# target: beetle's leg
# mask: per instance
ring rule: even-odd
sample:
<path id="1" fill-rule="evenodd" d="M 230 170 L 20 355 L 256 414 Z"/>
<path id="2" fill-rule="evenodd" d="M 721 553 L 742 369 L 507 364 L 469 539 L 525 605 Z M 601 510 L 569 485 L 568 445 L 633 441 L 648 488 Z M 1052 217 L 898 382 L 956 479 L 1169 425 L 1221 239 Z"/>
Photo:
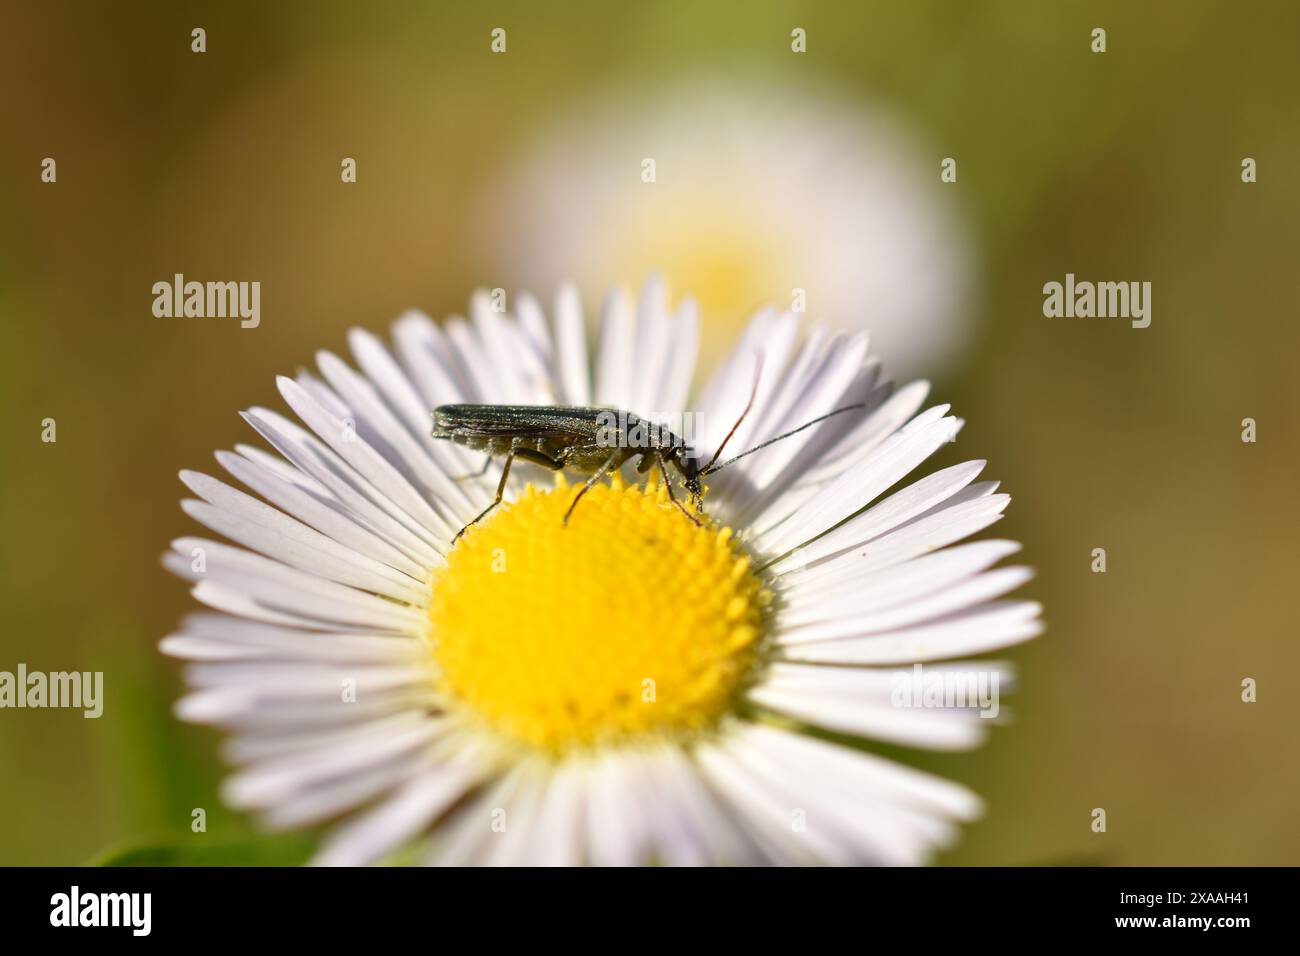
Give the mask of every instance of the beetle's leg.
<path id="1" fill-rule="evenodd" d="M 494 500 L 476 517 L 459 531 L 453 538 L 451 543 L 454 545 L 469 528 L 481 520 L 498 505 L 501 503 L 513 460 L 517 452 L 513 450 L 505 458 L 503 469 Z"/>
<path id="2" fill-rule="evenodd" d="M 518 447 L 512 449 L 506 456 L 502 474 L 493 502 L 474 519 L 460 530 L 452 540 L 452 545 L 472 526 L 477 523 L 498 505 L 501 503 L 513 460 L 517 457 L 553 470 L 561 470 L 564 466 L 564 460 L 550 457 L 533 449 Z"/>
<path id="3" fill-rule="evenodd" d="M 485 458 L 484 464 L 478 473 L 470 473 L 457 476 L 453 476 L 452 480 L 458 482 L 464 481 L 473 478 L 479 478 L 486 474 L 492 462 L 492 457 L 489 453 Z"/>
<path id="4" fill-rule="evenodd" d="M 611 471 L 620 455 L 625 449 L 615 448 L 600 469 L 591 475 L 581 488 L 566 512 L 562 523 L 567 526 L 568 521 L 581 498 L 603 477 Z"/>
<path id="5" fill-rule="evenodd" d="M 512 455 L 554 471 L 559 471 L 565 467 L 566 458 L 557 456 L 553 458 L 542 452 L 523 447 L 513 449 Z"/>
<path id="6" fill-rule="evenodd" d="M 669 500 L 687 517 L 698 526 L 702 524 L 698 517 L 687 509 L 675 495 L 670 477 L 666 467 L 667 463 L 661 449 L 655 449 L 655 456 Z"/>

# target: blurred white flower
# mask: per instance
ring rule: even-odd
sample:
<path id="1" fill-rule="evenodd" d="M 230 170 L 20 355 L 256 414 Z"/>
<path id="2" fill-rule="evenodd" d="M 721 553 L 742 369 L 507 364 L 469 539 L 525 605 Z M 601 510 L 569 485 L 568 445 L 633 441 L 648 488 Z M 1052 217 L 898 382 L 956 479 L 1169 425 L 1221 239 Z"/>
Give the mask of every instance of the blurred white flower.
<path id="1" fill-rule="evenodd" d="M 800 289 L 810 316 L 850 330 L 865 330 L 902 374 L 933 374 L 954 357 L 966 339 L 970 267 L 964 233 L 939 174 L 944 153 L 919 151 L 899 124 L 870 103 L 849 100 L 799 80 L 695 78 L 653 95 L 637 88 L 608 93 L 548 123 L 487 186 L 482 208 L 481 259 L 501 286 L 544 288 L 555 274 L 573 274 L 583 294 L 597 295 L 613 278 L 629 286 L 649 269 L 659 270 L 675 288 L 690 288 L 713 325 L 704 327 L 704 352 L 712 357 L 760 303 L 774 302 L 800 309 Z"/>

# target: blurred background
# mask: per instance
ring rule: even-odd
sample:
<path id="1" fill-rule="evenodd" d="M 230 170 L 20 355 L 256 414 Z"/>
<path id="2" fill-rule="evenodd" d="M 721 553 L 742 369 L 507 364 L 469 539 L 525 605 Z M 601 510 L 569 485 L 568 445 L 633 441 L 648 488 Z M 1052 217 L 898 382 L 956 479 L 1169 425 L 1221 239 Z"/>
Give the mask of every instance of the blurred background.
<path id="1" fill-rule="evenodd" d="M 902 754 L 912 763 L 961 779 L 987 798 L 989 810 L 941 864 L 1280 864 L 1300 862 L 1300 745 L 1293 677 L 1300 663 L 1297 328 L 1299 7 L 1282 3 L 1040 3 L 1024 2 L 530 4 L 156 3 L 4 3 L 0 15 L 0 670 L 104 670 L 105 716 L 88 721 L 77 711 L 0 710 L 0 864 L 79 863 L 95 859 L 296 862 L 310 846 L 304 837 L 252 842 L 248 822 L 220 808 L 215 734 L 173 720 L 179 669 L 155 648 L 193 601 L 158 565 L 168 540 L 196 528 L 180 513 L 178 468 L 212 469 L 211 450 L 254 439 L 235 412 L 256 403 L 281 407 L 272 377 L 311 363 L 316 348 L 343 350 L 350 325 L 381 331 L 408 306 L 442 317 L 463 310 L 473 287 L 530 288 L 549 302 L 560 279 L 576 278 L 593 313 L 603 287 L 662 269 L 676 293 L 700 297 L 709 355 L 759 302 L 805 290 L 810 315 L 870 328 L 887 368 L 934 379 L 934 400 L 953 403 L 969 424 L 934 466 L 980 457 L 1015 499 L 995 534 L 1021 540 L 1050 629 L 1010 655 L 1021 667 L 1013 721 L 970 755 Z M 180 272 L 193 280 L 260 280 L 262 323 L 153 317 L 151 284 Z M 1042 286 L 1070 271 L 1081 279 L 1151 281 L 1153 322 L 1044 318 Z M 208 834 L 189 833 L 194 807 L 208 810 Z M 342 158 L 357 159 L 357 183 L 340 183 Z M 1243 678 L 1258 681 L 1258 703 L 1240 702 Z M 1258 161 L 1258 183 L 1241 182 L 1242 158 Z M 57 183 L 41 183 L 42 158 L 57 159 Z M 1107 809 L 1108 833 L 1090 831 L 1094 807 Z M 957 182 L 939 181 L 943 158 L 957 159 Z M 1093 28 L 1107 29 L 1107 53 L 1091 53 Z M 1107 573 L 1091 573 L 1093 548 L 1107 549 Z M 206 29 L 207 53 L 190 52 L 193 28 Z M 57 444 L 40 441 L 44 418 L 57 420 Z M 1258 442 L 1240 440 L 1245 417 L 1258 420 Z M 489 51 L 494 27 L 506 29 L 506 53 Z M 805 29 L 807 53 L 792 53 L 792 29 Z M 642 183 L 644 157 L 656 158 L 656 183 Z"/>

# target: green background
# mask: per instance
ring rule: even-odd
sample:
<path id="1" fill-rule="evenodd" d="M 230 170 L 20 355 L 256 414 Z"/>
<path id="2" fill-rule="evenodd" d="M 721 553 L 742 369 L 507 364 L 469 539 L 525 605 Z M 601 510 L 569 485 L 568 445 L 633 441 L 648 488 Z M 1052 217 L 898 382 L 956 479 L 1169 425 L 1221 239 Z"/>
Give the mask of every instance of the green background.
<path id="1" fill-rule="evenodd" d="M 252 827 L 219 807 L 216 735 L 173 720 L 179 670 L 155 646 L 193 602 L 157 561 L 170 538 L 196 529 L 178 510 L 180 467 L 212 468 L 211 451 L 253 438 L 234 412 L 255 403 L 280 407 L 272 376 L 309 364 L 317 347 L 342 351 L 348 326 L 381 330 L 407 306 L 438 316 L 461 310 L 472 287 L 512 284 L 483 251 L 465 243 L 473 185 L 575 98 L 614 83 L 651 89 L 699 68 L 802 73 L 893 108 L 960 164 L 959 184 L 943 187 L 972 227 L 980 267 L 973 344 L 933 391 L 969 422 L 935 466 L 981 456 L 1015 499 L 996 534 L 1020 539 L 1039 576 L 1025 591 L 1046 604 L 1047 634 L 1010 654 L 1022 671 L 1014 721 L 973 754 L 908 758 L 972 785 L 990 808 L 942 863 L 1281 864 L 1300 860 L 1295 682 L 1300 601 L 1297 597 L 1297 317 L 1300 9 L 1289 3 L 934 3 L 346 4 L 311 3 L 5 4 L 0 27 L 0 670 L 105 670 L 106 714 L 97 722 L 72 711 L 0 711 L 0 864 L 85 862 L 109 847 L 169 841 L 181 848 L 133 860 L 295 861 L 308 851 L 301 838 L 249 842 Z M 150 286 L 173 273 L 262 280 L 262 328 L 154 319 Z M 1041 285 L 1065 275 L 1153 282 L 1153 324 L 1043 318 Z M 361 182 L 341 188 L 338 160 L 361 157 Z M 489 30 L 509 29 L 509 55 L 488 53 Z M 58 158 L 58 184 L 39 183 L 42 157 Z M 792 57 L 788 32 L 805 27 L 809 53 Z M 208 809 L 208 834 L 190 836 L 193 807 Z M 208 54 L 189 52 L 190 28 L 207 29 Z M 1109 573 L 1090 573 L 1092 548 L 1107 548 Z M 1259 161 L 1259 183 L 1240 182 L 1243 156 Z M 1090 53 L 1090 30 L 1108 29 L 1108 53 Z M 1108 833 L 1090 832 L 1092 807 L 1108 810 Z M 1258 703 L 1239 701 L 1244 676 L 1258 680 Z M 1240 441 L 1241 419 L 1258 419 L 1258 443 Z M 39 441 L 44 417 L 58 420 L 58 443 Z"/>

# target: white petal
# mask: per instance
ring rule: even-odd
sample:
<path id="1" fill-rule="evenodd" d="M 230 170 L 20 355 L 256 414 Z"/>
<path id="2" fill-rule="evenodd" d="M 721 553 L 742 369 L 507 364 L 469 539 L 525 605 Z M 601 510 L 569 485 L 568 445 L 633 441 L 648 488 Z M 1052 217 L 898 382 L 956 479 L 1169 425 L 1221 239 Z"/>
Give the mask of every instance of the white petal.
<path id="1" fill-rule="evenodd" d="M 915 806 L 935 815 L 967 821 L 978 818 L 982 811 L 982 801 L 963 786 L 874 755 L 800 734 L 761 725 L 750 725 L 744 732 L 753 742 L 779 757 L 792 768 L 815 763 L 827 768 L 862 797 L 874 797 L 880 801 Z"/>
<path id="2" fill-rule="evenodd" d="M 482 403 L 502 403 L 507 401 L 508 387 L 495 361 L 483 348 L 481 342 L 470 324 L 460 317 L 451 317 L 443 325 L 454 368 L 467 383 L 467 401 Z"/>
<path id="3" fill-rule="evenodd" d="M 823 689 L 760 686 L 750 691 L 749 698 L 767 709 L 822 728 L 903 745 L 939 750 L 960 750 L 973 748 L 985 739 L 987 722 L 967 712 L 938 709 L 901 709 L 892 705 L 888 697 L 858 698 L 828 696 Z"/>
<path id="4" fill-rule="evenodd" d="M 183 471 L 180 478 L 192 489 L 205 498 L 205 502 L 184 501 L 181 506 L 191 517 L 236 542 L 291 566 L 337 582 L 413 603 L 424 604 L 428 594 L 428 585 L 344 546 L 275 509 L 219 481 L 197 472 Z"/>
<path id="5" fill-rule="evenodd" d="M 499 832 L 494 831 L 493 838 L 487 841 L 482 859 L 475 861 L 490 866 L 521 866 L 529 857 L 532 847 L 542 836 L 540 831 L 541 815 L 552 771 L 547 762 L 542 757 L 525 758 L 520 765 L 521 773 L 519 787 L 512 795 L 508 805 L 501 808 L 504 812 L 500 819 L 503 825 Z"/>
<path id="6" fill-rule="evenodd" d="M 762 505 L 762 511 L 754 511 L 748 522 L 749 526 L 765 529 L 777 526 L 813 499 L 831 482 L 868 459 L 874 451 L 916 413 L 928 390 L 928 382 L 915 382 L 890 396 L 890 384 L 875 385 L 865 400 L 867 407 L 865 416 L 855 424 L 849 421 L 847 432 L 837 428 L 817 429 L 807 453 L 812 460 L 806 471 L 783 490 L 776 489 L 755 506 Z M 871 368 L 863 368 L 864 381 L 873 374 Z"/>
<path id="7" fill-rule="evenodd" d="M 520 857 L 520 864 L 531 866 L 573 866 L 581 863 L 584 848 L 583 821 L 585 802 L 584 779 L 580 768 L 570 761 L 557 764 L 545 778 L 545 791 L 538 806 L 535 819 L 528 823 L 529 840 Z"/>
<path id="8" fill-rule="evenodd" d="M 896 492 L 815 541 L 771 563 L 770 567 L 778 573 L 788 569 L 811 565 L 871 540 L 946 501 L 972 481 L 984 467 L 984 461 L 973 461 L 943 469 L 926 476 Z"/>
<path id="9" fill-rule="evenodd" d="M 835 445 L 820 455 L 818 463 L 810 473 L 811 478 L 817 479 L 841 473 L 847 461 L 858 460 L 865 454 L 878 447 L 893 434 L 915 419 L 930 390 L 930 382 L 919 379 L 906 385 L 889 396 L 865 418 L 841 436 Z M 945 411 L 948 406 L 937 406 Z"/>
<path id="10" fill-rule="evenodd" d="M 417 662 L 428 653 L 421 641 L 404 637 L 310 632 L 275 627 L 231 618 L 219 634 L 196 633 L 190 630 L 168 636 L 160 642 L 160 649 L 170 656 L 197 661 L 286 659 L 292 660 L 346 662 Z M 244 625 L 244 630 L 236 629 L 235 624 Z"/>
<path id="11" fill-rule="evenodd" d="M 519 341 L 504 313 L 496 312 L 486 291 L 479 290 L 471 297 L 470 308 L 471 326 L 481 350 L 479 355 L 489 363 L 496 384 L 488 399 L 499 403 L 520 404 L 529 401 L 529 388 L 524 378 L 521 360 L 526 344 Z"/>
<path id="12" fill-rule="evenodd" d="M 650 858 L 653 847 L 650 831 L 635 792 L 635 775 L 632 761 L 616 752 L 601 754 L 587 774 L 588 811 L 587 851 L 590 863 L 597 866 L 634 866 L 644 863 Z"/>
<path id="13" fill-rule="evenodd" d="M 667 364 L 671 354 L 671 327 L 667 306 L 667 293 L 660 276 L 652 275 L 645 281 L 638 300 L 633 350 L 635 366 L 627 408 L 640 415 L 656 419 L 664 412 L 662 387 L 667 374 Z"/>
<path id="14" fill-rule="evenodd" d="M 440 766 L 409 782 L 379 806 L 345 825 L 330 835 L 311 863 L 317 866 L 358 866 L 372 863 L 414 836 L 454 803 L 475 781 L 475 774 L 465 766 Z"/>
<path id="15" fill-rule="evenodd" d="M 674 415 L 684 412 L 691 384 L 696 368 L 699 341 L 699 326 L 698 307 L 694 299 L 685 299 L 679 307 L 672 332 L 671 353 L 665 375 L 660 411 Z"/>
<path id="16" fill-rule="evenodd" d="M 562 392 L 564 404 L 583 406 L 591 404 L 590 381 L 590 371 L 588 366 L 586 332 L 581 303 L 576 289 L 569 283 L 559 289 L 556 300 L 555 332 L 557 345 L 557 373 Z"/>
<path id="17" fill-rule="evenodd" d="M 344 421 L 333 415 L 313 399 L 294 381 L 281 377 L 277 380 L 282 395 L 302 421 L 337 454 L 373 485 L 386 500 L 402 510 L 397 516 L 412 530 L 437 550 L 442 550 L 438 543 L 442 535 L 448 539 L 459 529 L 436 512 L 395 467 L 347 426 Z"/>
<path id="18" fill-rule="evenodd" d="M 297 660 L 254 660 L 193 663 L 186 670 L 186 682 L 195 689 L 233 688 L 259 694 L 274 695 L 283 700 L 308 699 L 338 700 L 343 704 L 350 703 L 343 696 L 349 690 L 360 697 L 407 688 L 421 688 L 432 682 L 436 675 L 430 666 L 421 667 L 411 662 L 388 665 L 345 663 L 307 663 Z"/>
<path id="19" fill-rule="evenodd" d="M 999 520 L 1010 499 L 1009 495 L 989 493 L 996 483 L 976 483 L 960 492 L 941 505 L 858 547 L 856 553 L 863 571 L 890 566 L 932 552 L 966 538 Z"/>
<path id="20" fill-rule="evenodd" d="M 863 508 L 891 486 L 908 474 L 955 435 L 961 423 L 956 419 L 943 418 L 914 428 L 906 428 L 890 439 L 858 468 L 851 469 L 830 484 L 812 501 L 772 532 L 758 536 L 761 546 L 769 552 L 782 553 L 806 543 Z"/>
<path id="21" fill-rule="evenodd" d="M 813 620 L 823 602 L 833 601 L 851 591 L 860 607 L 867 611 L 898 605 L 937 591 L 987 569 L 1003 558 L 1018 551 L 1021 547 L 1017 542 L 995 539 L 951 547 L 886 568 L 878 568 L 864 571 L 857 552 L 849 552 L 826 561 L 809 570 L 782 575 L 780 581 L 783 600 L 781 612 L 782 620 L 789 625 L 800 619 Z"/>
<path id="22" fill-rule="evenodd" d="M 711 816 L 700 819 L 701 799 L 709 799 L 694 771 L 681 756 L 679 748 L 669 745 L 655 750 L 634 754 L 633 773 L 637 784 L 633 792 L 649 830 L 654 849 L 654 858 L 669 866 L 703 866 L 718 860 L 734 859 L 744 852 L 735 848 L 736 839 L 730 825 L 725 825 L 722 833 L 712 833 L 709 828 L 726 819 L 714 810 Z"/>
<path id="23" fill-rule="evenodd" d="M 803 614 L 789 618 L 782 616 L 782 644 L 793 644 L 863 636 L 914 625 L 978 605 L 1010 592 L 1032 578 L 1033 570 L 1025 567 L 1008 567 L 977 575 L 946 587 L 928 589 L 911 600 L 901 600 L 880 604 L 878 595 L 869 591 L 864 599 L 851 592 L 829 599 L 819 607 L 805 609 Z"/>
<path id="24" fill-rule="evenodd" d="M 192 596 L 209 607 L 227 614 L 270 624 L 304 628 L 321 628 L 321 622 L 315 619 L 274 610 L 263 606 L 250 597 L 230 587 L 223 586 L 211 580 L 201 580 L 191 590 Z M 164 556 L 164 566 L 180 577 L 187 577 L 187 563 L 183 557 L 173 552 L 167 552 Z"/>
<path id="25" fill-rule="evenodd" d="M 467 496 L 463 485 L 454 481 L 432 455 L 388 409 L 372 384 L 352 370 L 341 359 L 329 352 L 319 352 L 317 358 L 318 364 L 326 378 L 344 400 L 367 441 L 383 443 L 382 456 L 401 471 L 404 477 L 424 490 L 424 497 L 445 508 L 453 521 L 463 522 L 469 520 L 486 502 L 484 495 L 472 502 Z M 426 413 L 421 426 L 430 431 L 430 419 Z"/>
<path id="26" fill-rule="evenodd" d="M 791 645 L 784 650 L 787 659 L 797 661 L 879 665 L 950 659 L 978 654 L 1020 643 L 1041 633 L 1044 625 L 1037 619 L 1042 607 L 1035 602 L 997 601 L 916 627 L 846 639 Z"/>
<path id="27" fill-rule="evenodd" d="M 788 737 L 802 742 L 808 740 L 780 731 L 742 734 L 733 745 L 734 752 L 756 777 L 775 791 L 788 806 L 801 810 L 806 831 L 798 835 L 805 839 L 815 836 L 834 847 L 834 853 L 825 857 L 835 863 L 906 865 L 923 862 L 935 844 L 946 842 L 952 829 L 943 819 L 917 812 L 919 808 L 892 801 L 886 792 L 856 785 L 835 754 L 815 747 L 791 746 Z"/>
<path id="28" fill-rule="evenodd" d="M 427 711 L 437 706 L 436 694 L 431 687 L 404 688 L 387 692 L 373 692 L 352 702 L 343 701 L 339 692 L 316 698 L 284 698 L 273 693 L 255 692 L 246 688 L 224 687 L 193 692 L 176 703 L 175 712 L 180 719 L 190 722 L 263 732 L 272 729 L 281 732 L 349 725 L 409 711 Z"/>
<path id="29" fill-rule="evenodd" d="M 487 857 L 491 849 L 490 841 L 501 836 L 503 832 L 493 827 L 503 819 L 509 827 L 509 809 L 514 797 L 530 774 L 537 772 L 537 767 L 531 763 L 516 765 L 489 786 L 484 792 L 469 800 L 453 814 L 448 821 L 439 827 L 435 844 L 427 862 L 435 866 L 462 866 L 480 862 Z"/>
<path id="30" fill-rule="evenodd" d="M 432 720 L 379 737 L 373 734 L 366 734 L 324 750 L 306 751 L 248 767 L 227 779 L 222 788 L 223 797 L 234 806 L 243 809 L 253 809 L 272 805 L 296 793 L 302 792 L 323 781 L 356 775 L 426 746 L 440 735 L 442 728 Z"/>
<path id="31" fill-rule="evenodd" d="M 633 365 L 633 314 L 625 293 L 621 290 L 611 290 L 603 305 L 596 370 L 596 401 L 598 405 L 636 411 L 631 408 Z"/>
<path id="32" fill-rule="evenodd" d="M 695 449 L 705 463 L 709 460 L 747 404 L 753 389 L 755 373 L 759 366 L 762 346 L 778 316 L 777 310 L 765 308 L 757 311 L 751 318 L 735 347 L 712 374 L 707 385 L 694 404 L 702 419 Z"/>
<path id="33" fill-rule="evenodd" d="M 351 517 L 426 568 L 442 564 L 440 545 L 430 543 L 427 531 L 328 447 L 285 418 L 267 409 L 253 408 L 244 413 L 245 419 L 283 455 L 326 487 L 345 508 Z"/>
<path id="34" fill-rule="evenodd" d="M 289 461 L 254 446 L 243 444 L 236 444 L 235 451 L 260 469 L 299 489 L 336 507 L 341 507 L 341 504 L 327 487 Z"/>
<path id="35" fill-rule="evenodd" d="M 867 354 L 867 336 L 861 334 L 827 342 L 810 339 L 795 359 L 794 366 L 777 379 L 772 400 L 747 438 L 737 445 L 737 452 L 802 426 L 820 416 L 864 398 L 862 394 L 850 395 L 850 388 L 857 381 Z M 743 460 L 720 476 L 716 485 L 721 492 L 741 481 L 759 491 L 766 490 L 790 464 L 801 459 L 804 451 L 824 431 L 845 431 L 852 425 L 852 413 L 846 413 L 784 439 Z"/>
<path id="36" fill-rule="evenodd" d="M 733 809 L 736 819 L 763 848 L 765 855 L 780 865 L 807 865 L 825 862 L 849 863 L 848 857 L 833 843 L 818 832 L 798 831 L 798 813 L 805 808 L 789 804 L 784 793 L 755 777 L 753 772 L 737 760 L 733 752 L 734 741 L 700 746 L 695 757 L 707 780 L 725 803 Z"/>
<path id="37" fill-rule="evenodd" d="M 431 438 L 430 413 L 434 406 L 424 399 L 380 339 L 375 334 L 355 327 L 348 332 L 348 341 L 351 352 L 365 374 L 412 435 L 417 437 L 427 452 L 436 456 L 446 445 Z M 449 462 L 439 459 L 439 463 L 447 468 Z M 459 466 L 452 465 L 450 471 Z"/>
<path id="38" fill-rule="evenodd" d="M 429 762 L 427 755 L 415 752 L 355 775 L 314 783 L 309 789 L 281 797 L 274 805 L 257 812 L 262 826 L 272 831 L 296 829 L 320 824 L 363 805 L 390 792 L 416 774 L 426 772 Z"/>
<path id="39" fill-rule="evenodd" d="M 294 728 L 268 729 L 259 733 L 246 733 L 231 737 L 222 746 L 221 751 L 224 758 L 237 765 L 245 765 L 277 760 L 311 752 L 328 753 L 338 746 L 365 739 L 384 740 L 391 738 L 394 734 L 430 723 L 429 714 L 414 712 L 407 712 L 374 719 L 326 728 Z"/>
<path id="40" fill-rule="evenodd" d="M 463 403 L 470 400 L 470 393 L 457 369 L 450 367 L 447 357 L 450 353 L 450 347 L 438 326 L 425 315 L 411 311 L 399 318 L 393 327 L 393 334 L 400 358 L 409 379 L 418 390 L 429 410 L 443 404 Z"/>
<path id="41" fill-rule="evenodd" d="M 730 819 L 724 806 L 706 784 L 697 765 L 686 757 L 678 747 L 664 747 L 655 755 L 653 769 L 656 786 L 663 795 L 662 802 L 680 810 L 699 841 L 708 847 L 710 860 L 731 865 L 756 865 L 765 862 L 766 858 L 761 848 L 743 829 Z"/>
<path id="42" fill-rule="evenodd" d="M 228 472 L 269 501 L 341 545 L 419 581 L 427 580 L 427 570 L 377 535 L 358 524 L 336 505 L 323 500 L 297 483 L 287 481 L 255 460 L 226 452 L 216 452 L 217 460 Z M 321 486 L 321 493 L 328 495 L 328 491 Z M 303 474 L 304 479 L 317 483 Z"/>
<path id="43" fill-rule="evenodd" d="M 778 392 L 788 359 L 798 337 L 799 321 L 794 313 L 786 312 L 778 315 L 756 316 L 750 329 L 763 328 L 762 337 L 753 339 L 748 354 L 742 354 L 749 331 L 728 364 L 728 374 L 735 377 L 723 389 L 724 399 L 700 407 L 704 418 L 699 450 L 711 457 L 734 426 L 735 433 L 725 447 L 727 454 L 737 454 L 755 445 L 765 437 L 756 430 L 767 416 L 772 400 Z M 751 411 L 740 420 L 752 395 L 753 403 Z M 753 459 L 745 459 L 747 468 Z"/>
<path id="44" fill-rule="evenodd" d="M 292 568 L 248 551 L 200 538 L 181 538 L 173 542 L 173 551 L 184 559 L 181 565 L 168 564 L 169 570 L 189 580 L 214 583 L 223 588 L 245 594 L 266 608 L 324 622 L 329 621 L 381 631 L 391 630 L 403 633 L 421 633 L 428 624 L 421 611 Z M 194 554 L 201 553 L 207 569 L 197 572 L 193 570 Z"/>

